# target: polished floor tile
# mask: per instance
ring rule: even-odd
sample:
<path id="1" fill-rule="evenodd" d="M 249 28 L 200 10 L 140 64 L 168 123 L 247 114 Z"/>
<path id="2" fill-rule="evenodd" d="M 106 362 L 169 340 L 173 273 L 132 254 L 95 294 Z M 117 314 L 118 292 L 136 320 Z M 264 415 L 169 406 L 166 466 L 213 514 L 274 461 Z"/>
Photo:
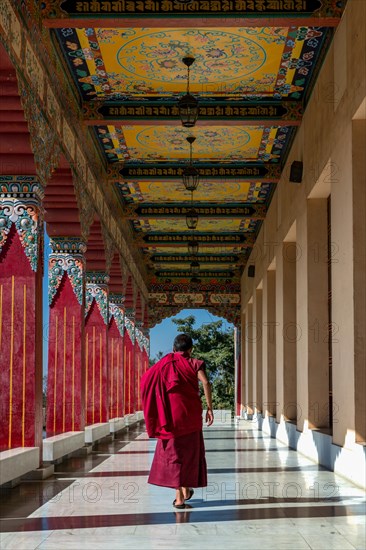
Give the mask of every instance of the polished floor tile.
<path id="1" fill-rule="evenodd" d="M 149 439 L 141 426 L 119 434 L 115 440 L 101 443 L 88 457 L 69 459 L 58 465 L 53 477 L 42 482 L 24 482 L 18 488 L 2 493 L 0 549 L 59 550 L 101 549 L 105 550 L 137 548 L 143 550 L 165 548 L 199 550 L 228 548 L 244 550 L 310 550 L 365 549 L 365 498 L 361 490 L 257 430 L 248 422 L 248 429 L 238 431 L 232 426 L 220 426 L 204 430 L 208 471 L 208 486 L 197 490 L 184 511 L 172 508 L 174 490 L 148 485 L 147 478 L 156 442 Z"/>

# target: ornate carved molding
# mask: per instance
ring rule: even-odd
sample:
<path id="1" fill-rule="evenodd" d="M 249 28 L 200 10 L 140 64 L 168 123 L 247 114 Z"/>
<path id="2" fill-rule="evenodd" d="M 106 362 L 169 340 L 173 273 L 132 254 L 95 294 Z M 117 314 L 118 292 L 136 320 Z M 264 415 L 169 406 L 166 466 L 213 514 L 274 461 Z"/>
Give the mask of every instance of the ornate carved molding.
<path id="1" fill-rule="evenodd" d="M 94 299 L 96 303 L 105 324 L 108 325 L 109 321 L 108 285 L 109 281 L 109 275 L 104 272 L 86 272 L 86 292 L 85 315 L 86 317 L 90 309 Z"/>
<path id="2" fill-rule="evenodd" d="M 84 185 L 82 181 L 78 176 L 74 174 L 73 176 L 73 180 L 76 198 L 79 210 L 80 221 L 81 231 L 82 238 L 87 242 L 91 226 L 93 222 L 95 215 L 95 209 L 91 200 L 89 194 L 86 190 Z"/>
<path id="3" fill-rule="evenodd" d="M 130 308 L 126 308 L 125 313 L 124 326 L 128 333 L 132 343 L 134 344 L 135 342 L 135 324 L 133 318 L 134 320 L 134 310 Z"/>
<path id="4" fill-rule="evenodd" d="M 68 276 L 75 294 L 80 305 L 83 305 L 84 290 L 85 286 L 85 257 L 86 245 L 84 241 L 78 238 L 66 237 L 55 237 L 49 240 L 52 251 L 49 258 L 49 292 L 48 290 L 49 304 L 51 305 L 53 301 L 64 274 L 66 272 Z"/>
<path id="5" fill-rule="evenodd" d="M 57 134 L 49 124 L 41 109 L 37 100 L 30 89 L 24 82 L 18 71 L 17 75 L 19 86 L 20 97 L 24 112 L 25 117 L 28 122 L 28 127 L 30 135 L 31 147 L 34 157 L 37 173 L 43 185 L 46 186 L 50 178 L 52 173 L 58 165 L 61 151 Z"/>
<path id="6" fill-rule="evenodd" d="M 108 231 L 102 223 L 102 235 L 104 243 L 104 247 L 106 264 L 106 272 L 109 273 L 114 255 L 116 251 L 116 249 L 115 244 Z"/>
<path id="7" fill-rule="evenodd" d="M 26 255 L 30 262 L 31 267 L 33 271 L 37 271 L 39 253 L 39 249 L 43 227 L 43 214 L 42 201 L 44 194 L 43 189 L 36 177 L 32 176 L 0 176 L 0 253 L 5 243 L 12 225 L 14 223 Z"/>
<path id="8" fill-rule="evenodd" d="M 123 294 L 109 294 L 109 320 L 114 319 L 121 336 L 123 337 L 124 333 L 124 320 L 125 314 L 123 306 L 125 298 Z"/>

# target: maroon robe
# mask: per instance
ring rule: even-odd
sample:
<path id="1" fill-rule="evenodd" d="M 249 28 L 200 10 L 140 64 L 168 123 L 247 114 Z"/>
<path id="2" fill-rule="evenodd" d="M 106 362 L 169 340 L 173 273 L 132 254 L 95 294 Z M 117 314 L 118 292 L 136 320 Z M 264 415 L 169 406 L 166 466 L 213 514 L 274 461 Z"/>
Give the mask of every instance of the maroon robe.
<path id="1" fill-rule="evenodd" d="M 197 373 L 200 369 L 204 370 L 204 362 L 190 357 L 182 352 L 168 354 L 146 372 L 142 378 L 141 385 L 143 404 L 146 427 L 149 437 L 156 437 L 158 440 L 148 482 L 157 485 L 174 488 L 183 486 L 190 487 L 202 487 L 207 486 L 207 471 L 203 438 L 202 433 L 202 405 L 199 393 Z"/>

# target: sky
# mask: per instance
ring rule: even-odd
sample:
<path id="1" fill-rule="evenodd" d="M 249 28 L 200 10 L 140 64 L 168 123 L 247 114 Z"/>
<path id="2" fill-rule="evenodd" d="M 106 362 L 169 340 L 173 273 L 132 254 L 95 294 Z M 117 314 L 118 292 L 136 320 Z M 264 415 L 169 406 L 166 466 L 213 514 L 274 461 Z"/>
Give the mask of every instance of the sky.
<path id="1" fill-rule="evenodd" d="M 177 326 L 172 322 L 172 318 L 167 318 L 150 330 L 150 357 L 152 358 L 156 357 L 157 353 L 161 351 L 165 354 L 171 351 L 174 338 L 178 333 Z M 217 317 L 206 310 L 198 309 L 185 309 L 173 317 L 182 319 L 192 314 L 196 318 L 195 328 L 198 328 L 205 324 L 208 324 L 219 320 L 223 320 L 223 331 L 233 326 L 224 319 Z"/>
<path id="2" fill-rule="evenodd" d="M 171 351 L 174 338 L 178 333 L 176 325 L 172 322 L 171 318 L 167 318 L 150 330 L 150 357 L 154 359 L 160 350 L 165 354 Z M 44 244 L 45 254 L 43 288 L 43 335 L 43 370 L 45 375 L 47 373 L 48 357 L 48 329 L 49 317 L 48 294 L 48 256 L 50 248 L 49 245 L 49 237 L 45 231 L 45 240 Z M 218 317 L 203 309 L 185 309 L 174 317 L 182 319 L 192 314 L 196 319 L 195 328 L 198 328 L 205 324 L 221 320 L 223 321 L 223 331 L 233 326 L 225 320 Z"/>

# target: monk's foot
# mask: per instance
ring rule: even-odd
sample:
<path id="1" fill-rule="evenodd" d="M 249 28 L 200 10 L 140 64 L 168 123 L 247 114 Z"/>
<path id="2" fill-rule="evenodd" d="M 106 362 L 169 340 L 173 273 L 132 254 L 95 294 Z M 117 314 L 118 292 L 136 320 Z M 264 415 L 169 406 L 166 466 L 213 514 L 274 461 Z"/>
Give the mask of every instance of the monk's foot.
<path id="1" fill-rule="evenodd" d="M 186 500 L 186 499 L 190 499 L 191 495 L 191 489 L 188 487 L 182 487 L 183 498 Z"/>
<path id="2" fill-rule="evenodd" d="M 184 495 L 182 490 L 181 488 L 176 490 L 176 497 L 174 503 L 175 506 L 183 505 L 184 503 Z"/>

